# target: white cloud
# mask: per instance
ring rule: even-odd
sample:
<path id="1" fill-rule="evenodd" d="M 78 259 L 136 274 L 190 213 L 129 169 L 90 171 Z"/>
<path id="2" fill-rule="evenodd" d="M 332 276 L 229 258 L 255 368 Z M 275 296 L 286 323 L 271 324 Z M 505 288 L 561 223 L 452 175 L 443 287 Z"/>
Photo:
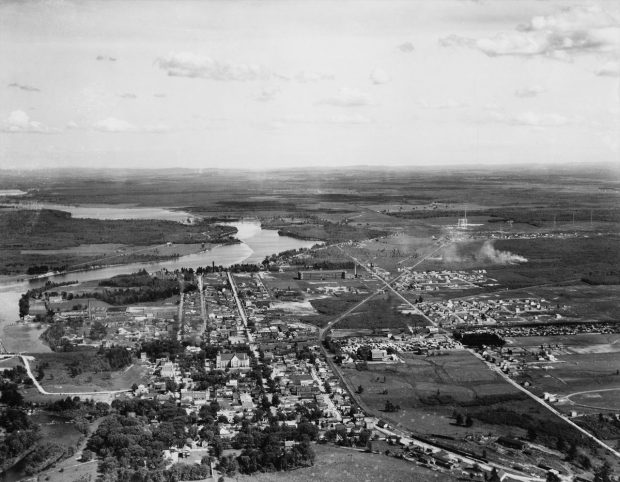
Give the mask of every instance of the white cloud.
<path id="1" fill-rule="evenodd" d="M 98 121 L 93 126 L 94 129 L 102 132 L 115 133 L 137 132 L 146 133 L 153 133 L 164 132 L 168 130 L 167 126 L 159 125 L 136 126 L 124 120 L 111 117 Z"/>
<path id="2" fill-rule="evenodd" d="M 401 44 L 398 47 L 399 50 L 404 53 L 410 53 L 414 51 L 415 49 L 414 45 L 410 42 L 405 42 Z"/>
<path id="3" fill-rule="evenodd" d="M 333 80 L 334 76 L 331 74 L 327 74 L 318 72 L 314 72 L 300 71 L 294 76 L 294 80 L 298 82 L 305 83 L 309 83 L 316 82 L 324 80 Z"/>
<path id="4" fill-rule="evenodd" d="M 17 110 L 11 112 L 4 122 L 2 128 L 3 132 L 16 133 L 50 133 L 57 132 L 57 130 L 49 127 L 37 121 L 31 120 L 29 116 L 23 111 Z"/>
<path id="5" fill-rule="evenodd" d="M 383 70 L 384 69 L 376 68 L 371 72 L 370 76 L 370 80 L 371 80 L 373 84 L 378 85 L 385 84 L 389 82 L 390 82 L 391 78 L 388 73 Z"/>
<path id="6" fill-rule="evenodd" d="M 313 117 L 305 116 L 288 116 L 280 118 L 275 121 L 276 125 L 287 124 L 368 124 L 374 122 L 369 118 L 360 114 L 355 114 L 349 115 L 345 114 L 343 115 Z"/>
<path id="7" fill-rule="evenodd" d="M 14 83 L 8 84 L 8 87 L 15 88 L 17 88 L 24 91 L 31 92 L 40 92 L 40 89 L 30 85 L 22 84 L 16 82 L 12 82 Z"/>
<path id="8" fill-rule="evenodd" d="M 467 102 L 463 101 L 459 101 L 452 98 L 448 98 L 438 102 L 428 101 L 423 99 L 419 99 L 415 102 L 418 106 L 424 109 L 435 109 L 440 110 L 461 108 L 471 105 Z"/>
<path id="9" fill-rule="evenodd" d="M 69 129 L 75 129 L 79 127 L 77 123 L 74 121 L 69 121 L 68 123 L 67 121 L 66 128 Z"/>
<path id="10" fill-rule="evenodd" d="M 320 101 L 319 104 L 324 104 L 342 107 L 356 107 L 368 105 L 372 103 L 371 97 L 367 93 L 357 89 L 345 88 L 341 88 L 337 95 Z"/>
<path id="11" fill-rule="evenodd" d="M 602 65 L 595 71 L 596 75 L 601 76 L 620 77 L 620 62 L 611 60 Z"/>
<path id="12" fill-rule="evenodd" d="M 529 86 L 515 90 L 515 96 L 525 98 L 538 96 L 540 94 L 545 92 L 545 90 L 542 86 L 538 85 Z"/>
<path id="13" fill-rule="evenodd" d="M 468 47 L 470 48 L 475 47 L 476 41 L 475 39 L 465 37 L 453 34 L 446 37 L 440 38 L 437 42 L 443 47 Z"/>
<path id="14" fill-rule="evenodd" d="M 281 90 L 281 89 L 277 87 L 272 87 L 274 88 L 266 88 L 262 89 L 260 93 L 256 96 L 256 100 L 259 101 L 264 102 L 268 102 L 273 100 L 280 94 Z"/>
<path id="15" fill-rule="evenodd" d="M 538 113 L 530 111 L 514 114 L 497 111 L 490 112 L 489 120 L 511 125 L 538 127 L 545 127 L 562 126 L 569 123 L 570 119 L 561 115 L 553 113 Z"/>
<path id="16" fill-rule="evenodd" d="M 160 58 L 156 60 L 157 65 L 171 76 L 203 78 L 224 81 L 249 81 L 267 78 L 272 74 L 263 67 L 258 65 L 215 60 L 211 58 L 188 52 L 180 52 L 178 53 L 170 53 L 165 57 Z"/>
<path id="17" fill-rule="evenodd" d="M 460 46 L 475 48 L 490 56 L 516 55 L 525 56 L 543 55 L 552 58 L 565 61 L 571 61 L 570 53 L 591 52 L 606 52 L 615 51 L 620 48 L 620 23 L 610 14 L 598 6 L 587 7 L 576 6 L 563 9 L 553 15 L 533 17 L 530 22 L 510 32 L 503 32 L 488 38 L 474 39 L 452 35 L 439 40 L 440 45 L 447 47 Z"/>

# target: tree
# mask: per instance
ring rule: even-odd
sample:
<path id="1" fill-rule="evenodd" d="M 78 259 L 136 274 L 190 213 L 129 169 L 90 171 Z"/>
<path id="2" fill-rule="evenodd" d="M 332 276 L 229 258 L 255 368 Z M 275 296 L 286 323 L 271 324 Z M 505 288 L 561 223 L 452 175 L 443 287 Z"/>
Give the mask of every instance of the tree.
<path id="1" fill-rule="evenodd" d="M 90 450 L 86 449 L 82 452 L 81 461 L 83 462 L 87 462 L 93 459 L 94 455 L 94 453 Z"/>
<path id="2" fill-rule="evenodd" d="M 531 442 L 535 441 L 537 437 L 537 433 L 535 429 L 533 427 L 529 427 L 527 431 L 527 437 L 530 442 Z"/>
<path id="3" fill-rule="evenodd" d="M 470 415 L 467 415 L 465 419 L 465 426 L 467 427 L 471 427 L 473 424 L 473 420 Z"/>
<path id="4" fill-rule="evenodd" d="M 457 413 L 455 419 L 455 423 L 458 425 L 462 425 L 464 421 L 463 417 L 461 413 Z"/>
<path id="5" fill-rule="evenodd" d="M 359 385 L 357 389 L 357 393 L 360 394 L 362 394 L 364 390 L 365 389 L 361 386 L 363 385 Z"/>
<path id="6" fill-rule="evenodd" d="M 21 394 L 17 390 L 14 386 L 13 387 L 9 387 L 2 390 L 2 394 L 0 398 L 0 402 L 13 407 L 20 406 L 23 402 L 23 398 Z"/>
<path id="7" fill-rule="evenodd" d="M 18 304 L 19 308 L 19 315 L 22 319 L 29 314 L 29 298 L 28 294 L 23 294 L 19 300 Z"/>
<path id="8" fill-rule="evenodd" d="M 573 441 L 570 446 L 568 450 L 566 460 L 570 461 L 575 460 L 575 459 L 577 455 L 577 446 Z"/>
<path id="9" fill-rule="evenodd" d="M 610 464 L 606 461 L 603 465 L 599 466 L 595 471 L 595 475 L 594 482 L 611 482 L 612 480 L 611 475 L 612 477 L 612 470 Z"/>
<path id="10" fill-rule="evenodd" d="M 555 471 L 548 471 L 546 475 L 546 482 L 561 482 L 561 480 Z"/>

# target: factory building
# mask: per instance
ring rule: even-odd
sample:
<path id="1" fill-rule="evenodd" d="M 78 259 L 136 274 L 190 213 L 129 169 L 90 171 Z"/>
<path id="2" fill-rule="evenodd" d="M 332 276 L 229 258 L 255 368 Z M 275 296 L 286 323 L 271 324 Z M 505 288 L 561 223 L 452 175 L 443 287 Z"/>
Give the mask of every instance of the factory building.
<path id="1" fill-rule="evenodd" d="M 341 279 L 345 279 L 346 275 L 346 270 L 309 270 L 305 271 L 298 271 L 298 280 L 318 280 Z"/>

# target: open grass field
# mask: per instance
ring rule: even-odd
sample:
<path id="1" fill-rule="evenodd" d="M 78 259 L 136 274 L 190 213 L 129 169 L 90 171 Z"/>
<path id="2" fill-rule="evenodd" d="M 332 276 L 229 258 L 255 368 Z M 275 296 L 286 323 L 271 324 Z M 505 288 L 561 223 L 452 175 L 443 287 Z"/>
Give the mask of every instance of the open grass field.
<path id="1" fill-rule="evenodd" d="M 94 359 L 96 350 L 83 350 L 85 351 L 40 353 L 35 354 L 36 367 L 43 366 L 44 376 L 40 383 L 48 392 L 65 392 L 98 391 L 118 390 L 130 388 L 134 382 L 138 384 L 147 382 L 146 371 L 140 364 L 134 364 L 124 369 L 117 371 L 96 371 L 90 362 Z M 83 368 L 83 372 L 72 378 L 68 367 L 76 362 Z M 33 369 L 35 374 L 37 369 Z"/>
<path id="2" fill-rule="evenodd" d="M 40 336 L 48 327 L 38 323 L 25 323 L 21 322 L 5 326 L 0 335 L 8 351 L 17 353 L 26 351 L 41 352 L 51 352 L 50 347 L 44 343 Z"/>
<path id="3" fill-rule="evenodd" d="M 475 405 L 477 400 L 495 396 L 518 395 L 518 391 L 489 369 L 468 351 L 459 350 L 436 356 L 408 355 L 402 364 L 388 365 L 379 364 L 373 365 L 366 371 L 351 369 L 345 370 L 355 386 L 361 385 L 365 387 L 362 398 L 371 405 L 377 408 L 383 408 L 387 399 L 404 407 L 419 407 L 441 405 Z M 388 394 L 382 394 L 386 389 Z"/>
<path id="4" fill-rule="evenodd" d="M 554 347 L 559 346 L 562 350 L 568 354 L 612 353 L 620 352 L 620 334 L 615 333 L 613 334 L 579 334 L 568 336 L 543 336 L 521 337 L 510 337 L 506 338 L 508 348 L 513 346 L 518 347 L 523 347 L 527 349 L 538 349 L 541 345 L 546 346 L 550 345 Z"/>
<path id="5" fill-rule="evenodd" d="M 369 329 L 381 329 L 385 328 L 400 329 L 417 328 L 427 326 L 429 322 L 424 318 L 415 314 L 404 314 L 398 309 L 402 304 L 402 300 L 388 294 L 377 296 L 355 310 L 340 321 L 337 325 L 339 329 L 354 329 L 358 328 Z"/>
<path id="6" fill-rule="evenodd" d="M 567 412 L 576 407 L 570 401 L 585 405 L 613 410 L 617 410 L 619 406 L 617 402 L 613 402 L 608 406 L 604 404 L 613 397 L 617 399 L 620 392 L 620 357 L 617 352 L 595 353 L 559 355 L 557 363 L 529 364 L 519 380 L 529 380 L 532 384 L 531 390 L 540 395 L 546 392 L 556 394 L 561 400 L 557 407 Z M 596 393 L 571 396 L 582 392 L 596 392 Z M 618 391 L 603 391 L 609 389 L 618 389 Z M 569 399 L 565 400 L 568 395 Z"/>
<path id="7" fill-rule="evenodd" d="M 379 481 L 392 482 L 406 481 L 427 482 L 451 482 L 459 479 L 444 473 L 440 473 L 417 466 L 416 464 L 383 455 L 342 448 L 331 445 L 315 445 L 316 460 L 314 466 L 283 473 L 266 473 L 237 477 L 225 480 L 238 480 L 242 482 L 305 482 L 322 481 L 359 482 L 375 482 Z"/>

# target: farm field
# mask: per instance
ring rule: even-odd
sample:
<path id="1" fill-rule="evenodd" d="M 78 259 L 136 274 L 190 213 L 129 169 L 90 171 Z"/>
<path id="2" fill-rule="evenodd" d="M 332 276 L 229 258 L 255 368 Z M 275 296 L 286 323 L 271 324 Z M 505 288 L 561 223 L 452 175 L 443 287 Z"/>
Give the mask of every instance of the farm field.
<path id="1" fill-rule="evenodd" d="M 361 399 L 377 416 L 386 417 L 417 433 L 435 433 L 452 436 L 463 436 L 465 429 L 454 425 L 451 416 L 454 409 L 460 410 L 464 413 L 499 402 L 513 400 L 520 402 L 525 398 L 521 393 L 487 368 L 483 363 L 466 350 L 459 350 L 432 357 L 411 355 L 404 358 L 404 364 L 373 364 L 368 366 L 368 370 L 342 369 L 354 387 L 363 386 Z M 387 400 L 401 407 L 401 411 L 389 413 L 383 412 Z"/>
<path id="2" fill-rule="evenodd" d="M 297 482 L 330 481 L 337 480 L 341 482 L 397 482 L 401 481 L 432 482 L 449 482 L 459 480 L 447 474 L 435 472 L 418 466 L 416 464 L 383 455 L 370 453 L 353 449 L 348 449 L 336 447 L 331 445 L 313 445 L 316 457 L 314 466 L 283 473 L 263 473 L 237 477 L 233 479 L 226 478 L 225 480 L 238 480 L 242 482 Z"/>
<path id="3" fill-rule="evenodd" d="M 363 400 L 382 409 L 387 398 L 403 407 L 416 407 L 451 404 L 460 405 L 468 405 L 480 398 L 511 395 L 519 395 L 518 391 L 485 366 L 481 361 L 465 350 L 454 350 L 437 356 L 409 355 L 404 358 L 404 363 L 392 365 L 377 364 L 364 371 L 349 369 L 345 370 L 355 386 L 367 386 L 363 394 Z M 384 390 L 388 391 L 387 395 L 381 394 Z"/>
<path id="4" fill-rule="evenodd" d="M 546 392 L 555 394 L 561 399 L 572 394 L 614 388 L 620 388 L 620 357 L 617 352 L 606 353 L 596 353 L 565 355 L 559 355 L 556 363 L 547 363 L 543 365 L 530 364 L 518 381 L 528 380 L 532 385 L 531 390 L 540 395 Z M 575 408 L 571 402 L 604 409 L 616 410 L 618 406 L 617 401 L 608 406 L 604 404 L 615 392 L 602 392 L 594 396 L 583 395 L 576 398 L 572 397 L 567 401 L 562 401 L 558 404 L 558 408 L 569 411 Z"/>

